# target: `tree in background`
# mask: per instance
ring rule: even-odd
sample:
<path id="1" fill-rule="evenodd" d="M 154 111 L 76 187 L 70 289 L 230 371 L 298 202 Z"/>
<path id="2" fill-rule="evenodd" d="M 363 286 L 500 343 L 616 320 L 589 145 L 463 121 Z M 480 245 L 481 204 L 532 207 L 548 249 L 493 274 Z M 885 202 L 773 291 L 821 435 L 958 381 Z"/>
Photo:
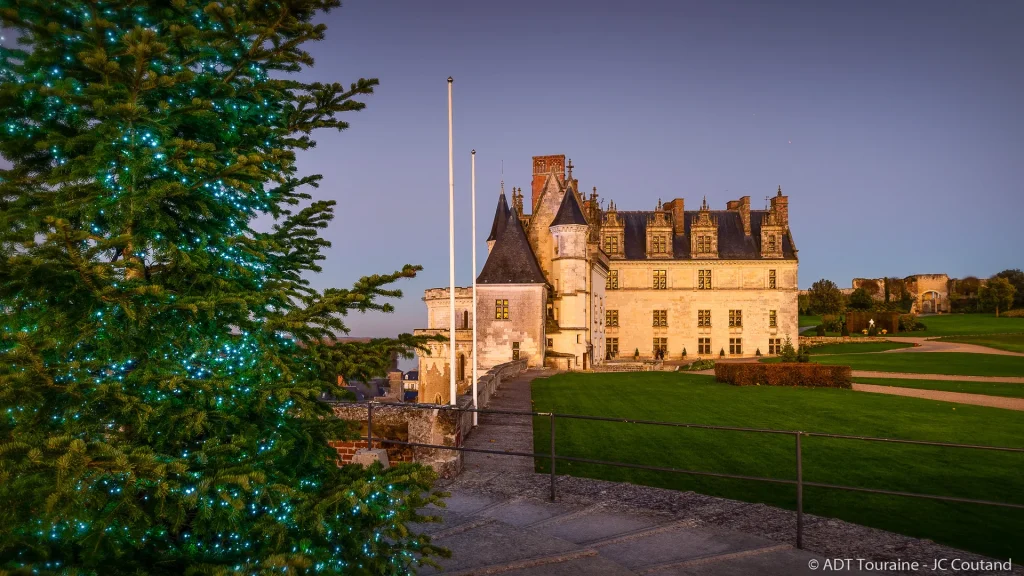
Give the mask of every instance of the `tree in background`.
<path id="1" fill-rule="evenodd" d="M 834 282 L 826 279 L 821 279 L 813 284 L 808 292 L 811 309 L 818 314 L 835 314 L 843 311 L 844 305 L 844 298 L 842 293 Z"/>
<path id="2" fill-rule="evenodd" d="M 0 48 L 0 153 L 12 166 L 0 172 L 0 412 L 0 572 L 43 574 L 407 574 L 419 555 L 434 552 L 426 537 L 409 533 L 403 524 L 423 520 L 416 511 L 438 497 L 428 493 L 435 475 L 427 468 L 407 464 L 388 469 L 338 466 L 328 440 L 354 437 L 355 432 L 318 398 L 337 378 L 365 378 L 382 371 L 393 351 L 404 355 L 423 342 L 408 335 L 364 343 L 334 343 L 346 313 L 393 310 L 380 299 L 402 296 L 388 285 L 416 274 L 417 267 L 362 278 L 352 289 L 313 290 L 305 278 L 318 271 L 327 242 L 318 236 L 333 216 L 333 202 L 312 199 L 308 192 L 321 178 L 296 172 L 296 152 L 313 147 L 312 130 L 347 128 L 339 114 L 359 110 L 378 81 L 362 79 L 350 86 L 301 82 L 292 74 L 313 65 L 303 45 L 324 38 L 325 26 L 312 23 L 339 3 L 333 0 L 119 2 L 21 1 L 0 8 L 0 24 L 19 35 L 19 49 Z M 249 224 L 262 214 L 277 221 L 270 232 L 258 232 Z"/>
<path id="3" fill-rule="evenodd" d="M 1013 308 L 1024 308 L 1024 272 L 1019 269 L 1008 269 L 995 274 L 996 277 L 1007 279 L 1015 289 L 1015 293 L 1013 303 Z"/>
<path id="4" fill-rule="evenodd" d="M 866 289 L 862 287 L 853 291 L 848 298 L 848 304 L 849 308 L 857 310 L 870 310 L 874 304 L 873 299 Z"/>
<path id="5" fill-rule="evenodd" d="M 1003 277 L 992 276 L 980 289 L 979 296 L 979 301 L 985 310 L 994 310 L 997 318 L 1000 314 L 1000 310 L 1007 310 L 1012 306 L 1016 290 L 1009 280 Z"/>
<path id="6" fill-rule="evenodd" d="M 974 298 L 978 297 L 982 283 L 977 277 L 969 276 L 956 281 L 956 293 L 963 297 L 970 298 Z"/>

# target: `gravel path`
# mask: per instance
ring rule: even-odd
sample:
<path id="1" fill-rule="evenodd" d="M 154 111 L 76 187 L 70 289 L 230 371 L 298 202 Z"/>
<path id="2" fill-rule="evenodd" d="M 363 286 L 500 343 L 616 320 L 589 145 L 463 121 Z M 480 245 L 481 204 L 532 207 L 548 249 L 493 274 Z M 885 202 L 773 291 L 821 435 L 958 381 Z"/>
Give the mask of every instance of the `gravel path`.
<path id="1" fill-rule="evenodd" d="M 922 337 L 894 337 L 890 341 L 913 343 L 914 347 L 903 348 L 884 351 L 883 353 L 902 353 L 953 352 L 996 355 L 1017 356 L 1024 356 L 1024 353 L 1007 351 L 980 345 L 935 340 Z"/>
<path id="2" fill-rule="evenodd" d="M 859 391 L 911 397 L 964 404 L 992 407 L 1014 410 L 1024 411 L 1024 399 L 1019 398 L 992 396 L 977 394 L 962 393 L 887 386 L 853 383 L 852 390 Z"/>
<path id="3" fill-rule="evenodd" d="M 895 372 L 854 370 L 852 373 L 853 378 L 895 378 L 900 379 L 923 380 L 968 381 L 974 382 L 1007 383 L 1024 384 L 1024 377 L 1006 377 L 998 376 L 994 377 L 986 376 L 952 375 L 936 374 L 927 374 Z M 713 370 L 709 373 L 713 374 Z"/>

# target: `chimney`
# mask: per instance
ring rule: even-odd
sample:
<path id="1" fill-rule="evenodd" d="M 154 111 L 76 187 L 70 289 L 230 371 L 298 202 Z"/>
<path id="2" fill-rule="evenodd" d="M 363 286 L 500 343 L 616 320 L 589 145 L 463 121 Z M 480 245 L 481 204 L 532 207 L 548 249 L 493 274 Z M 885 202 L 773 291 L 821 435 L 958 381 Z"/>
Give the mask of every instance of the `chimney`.
<path id="1" fill-rule="evenodd" d="M 534 156 L 533 161 L 532 196 L 531 198 L 532 212 L 535 213 L 541 196 L 546 178 L 549 172 L 554 171 L 561 181 L 565 181 L 565 154 L 560 155 Z"/>
<path id="2" fill-rule="evenodd" d="M 750 196 L 743 196 L 737 202 L 737 208 L 739 212 L 745 236 L 751 236 L 750 206 Z"/>
<path id="3" fill-rule="evenodd" d="M 788 197 L 782 195 L 781 186 L 779 186 L 776 196 L 771 198 L 771 211 L 775 213 L 776 217 L 776 222 L 785 229 L 788 229 Z"/>
<path id="4" fill-rule="evenodd" d="M 680 235 L 684 234 L 685 227 L 684 214 L 684 199 L 680 198 L 677 198 L 664 204 L 663 205 L 663 210 L 672 212 L 673 224 L 673 233 L 676 235 Z"/>

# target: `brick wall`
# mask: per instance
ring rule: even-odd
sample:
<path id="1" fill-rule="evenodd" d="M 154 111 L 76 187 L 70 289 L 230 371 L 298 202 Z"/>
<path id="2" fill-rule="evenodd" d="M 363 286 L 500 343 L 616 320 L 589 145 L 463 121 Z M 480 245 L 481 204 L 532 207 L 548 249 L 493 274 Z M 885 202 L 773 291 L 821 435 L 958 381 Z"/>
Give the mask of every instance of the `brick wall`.
<path id="1" fill-rule="evenodd" d="M 338 455 L 338 466 L 350 463 L 357 450 L 365 449 L 368 443 L 364 440 L 338 441 L 329 441 L 329 445 L 337 451 Z M 411 452 L 407 450 L 403 450 L 404 447 L 390 445 L 385 448 L 388 454 L 389 462 L 412 462 Z M 380 443 L 374 442 L 374 447 L 378 448 L 382 447 Z"/>

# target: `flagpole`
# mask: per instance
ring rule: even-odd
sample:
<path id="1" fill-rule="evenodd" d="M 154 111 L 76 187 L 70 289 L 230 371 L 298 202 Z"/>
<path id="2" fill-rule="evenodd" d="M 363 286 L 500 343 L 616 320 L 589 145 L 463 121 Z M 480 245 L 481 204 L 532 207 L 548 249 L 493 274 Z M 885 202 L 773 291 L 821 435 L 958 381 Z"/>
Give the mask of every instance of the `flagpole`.
<path id="1" fill-rule="evenodd" d="M 456 321 L 455 298 L 455 251 L 454 228 L 454 187 L 452 109 L 452 90 L 453 78 L 448 76 L 448 148 L 449 164 L 448 168 L 449 180 L 449 235 L 450 277 L 449 294 L 450 330 L 449 351 L 450 393 L 449 404 L 454 406 L 456 402 L 457 387 L 456 382 Z"/>
<path id="2" fill-rule="evenodd" d="M 471 218 L 472 234 L 472 269 L 473 273 L 472 286 L 472 315 L 473 319 L 472 334 L 472 397 L 474 410 L 478 409 L 477 385 L 477 289 L 476 272 L 477 268 L 476 257 L 477 248 L 476 244 L 476 226 L 475 222 L 476 208 L 475 183 L 475 148 L 471 153 L 471 208 L 472 214 Z M 478 413 L 473 411 L 473 427 L 478 425 Z"/>

